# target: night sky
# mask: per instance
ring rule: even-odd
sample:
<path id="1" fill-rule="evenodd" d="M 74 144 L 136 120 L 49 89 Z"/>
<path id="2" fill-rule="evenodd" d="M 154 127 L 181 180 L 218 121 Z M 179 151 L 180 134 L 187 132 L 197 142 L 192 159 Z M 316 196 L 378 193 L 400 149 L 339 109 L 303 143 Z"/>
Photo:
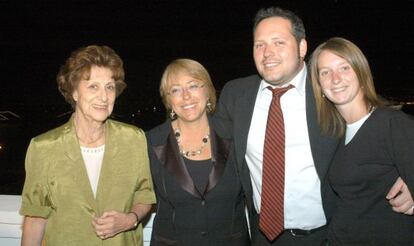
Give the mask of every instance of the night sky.
<path id="1" fill-rule="evenodd" d="M 275 5 L 292 10 L 303 18 L 307 32 L 308 54 L 321 42 L 332 36 L 342 36 L 356 43 L 363 51 L 369 59 L 379 93 L 387 97 L 406 96 L 414 96 L 414 73 L 412 58 L 414 54 L 413 30 L 414 18 L 414 0 L 390 1 L 337 0 L 315 1 L 308 0 L 264 1 L 172 1 L 149 0 L 145 1 L 105 1 L 101 3 L 84 1 L 28 1 L 27 5 L 14 1 L 0 1 L 0 22 L 1 66 L 3 77 L 0 94 L 0 110 L 12 110 L 21 115 L 44 120 L 44 115 L 54 116 L 67 112 L 70 108 L 59 94 L 56 86 L 55 77 L 60 66 L 74 49 L 91 44 L 107 45 L 111 47 L 121 56 L 125 64 L 127 89 L 117 100 L 116 114 L 127 115 L 139 110 L 147 110 L 153 106 L 162 107 L 158 94 L 158 86 L 163 69 L 172 59 L 184 57 L 198 60 L 208 69 L 218 90 L 229 80 L 254 73 L 255 69 L 252 57 L 252 19 L 259 8 Z"/>

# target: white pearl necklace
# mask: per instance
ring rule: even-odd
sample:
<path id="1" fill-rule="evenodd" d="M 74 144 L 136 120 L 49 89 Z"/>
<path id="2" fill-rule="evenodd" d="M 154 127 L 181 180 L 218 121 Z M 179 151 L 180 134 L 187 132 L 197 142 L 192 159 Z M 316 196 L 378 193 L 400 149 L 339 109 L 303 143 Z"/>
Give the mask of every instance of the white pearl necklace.
<path id="1" fill-rule="evenodd" d="M 85 147 L 81 146 L 81 149 L 82 153 L 89 154 L 97 154 L 105 151 L 104 150 L 105 145 L 104 145 L 97 147 L 93 148 L 89 147 Z"/>

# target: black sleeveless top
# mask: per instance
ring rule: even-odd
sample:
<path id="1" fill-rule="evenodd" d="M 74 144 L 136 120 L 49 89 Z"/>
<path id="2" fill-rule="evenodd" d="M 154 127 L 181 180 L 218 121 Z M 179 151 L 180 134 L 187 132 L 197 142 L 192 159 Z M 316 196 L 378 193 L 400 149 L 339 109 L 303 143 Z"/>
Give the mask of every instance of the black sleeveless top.
<path id="1" fill-rule="evenodd" d="M 208 181 L 209 175 L 211 171 L 213 165 L 211 159 L 201 160 L 193 160 L 183 157 L 187 169 L 189 173 L 193 180 L 195 186 L 198 191 L 202 194 L 206 188 Z"/>

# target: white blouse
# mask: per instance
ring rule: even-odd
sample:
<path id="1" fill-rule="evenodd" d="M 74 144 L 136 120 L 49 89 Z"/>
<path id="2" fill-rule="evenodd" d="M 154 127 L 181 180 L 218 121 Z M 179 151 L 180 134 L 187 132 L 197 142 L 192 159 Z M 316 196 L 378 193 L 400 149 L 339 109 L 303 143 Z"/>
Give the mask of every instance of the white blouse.
<path id="1" fill-rule="evenodd" d="M 98 147 L 93 148 L 83 147 L 81 145 L 81 151 L 90 183 L 94 196 L 95 198 L 98 185 L 99 178 L 102 164 L 104 153 L 105 145 L 103 145 Z"/>

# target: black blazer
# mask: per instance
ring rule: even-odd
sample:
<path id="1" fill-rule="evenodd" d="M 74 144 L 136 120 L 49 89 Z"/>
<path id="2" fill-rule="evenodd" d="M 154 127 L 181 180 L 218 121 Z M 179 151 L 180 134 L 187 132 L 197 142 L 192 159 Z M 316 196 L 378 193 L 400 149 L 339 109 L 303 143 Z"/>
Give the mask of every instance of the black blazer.
<path id="1" fill-rule="evenodd" d="M 252 192 L 250 174 L 245 159 L 247 140 L 257 94 L 260 86 L 261 78 L 256 75 L 241 78 L 228 82 L 222 90 L 215 115 L 215 119 L 216 127 L 221 134 L 228 134 L 228 137 L 233 137 L 235 146 L 237 165 L 248 202 L 250 212 L 254 213 L 252 201 Z M 329 220 L 335 207 L 335 203 L 336 198 L 326 178 L 327 171 L 338 143 L 336 139 L 321 134 L 317 119 L 315 101 L 310 80 L 306 80 L 306 106 L 307 122 L 311 148 L 316 170 L 321 181 L 321 189 L 323 205 L 326 217 Z"/>
<path id="2" fill-rule="evenodd" d="M 213 166 L 208 179 L 208 184 L 205 191 L 201 193 L 196 189 L 192 179 L 186 168 L 183 158 L 179 153 L 179 149 L 172 130 L 171 121 L 168 120 L 164 123 L 147 132 L 147 138 L 151 169 L 157 200 L 157 209 L 152 232 L 151 245 L 178 245 L 182 246 L 199 245 L 223 245 L 246 246 L 250 244 L 244 208 L 245 204 L 244 195 L 239 178 L 236 172 L 234 157 L 234 148 L 230 140 L 219 137 L 210 123 L 210 139 L 212 146 L 212 158 Z"/>

